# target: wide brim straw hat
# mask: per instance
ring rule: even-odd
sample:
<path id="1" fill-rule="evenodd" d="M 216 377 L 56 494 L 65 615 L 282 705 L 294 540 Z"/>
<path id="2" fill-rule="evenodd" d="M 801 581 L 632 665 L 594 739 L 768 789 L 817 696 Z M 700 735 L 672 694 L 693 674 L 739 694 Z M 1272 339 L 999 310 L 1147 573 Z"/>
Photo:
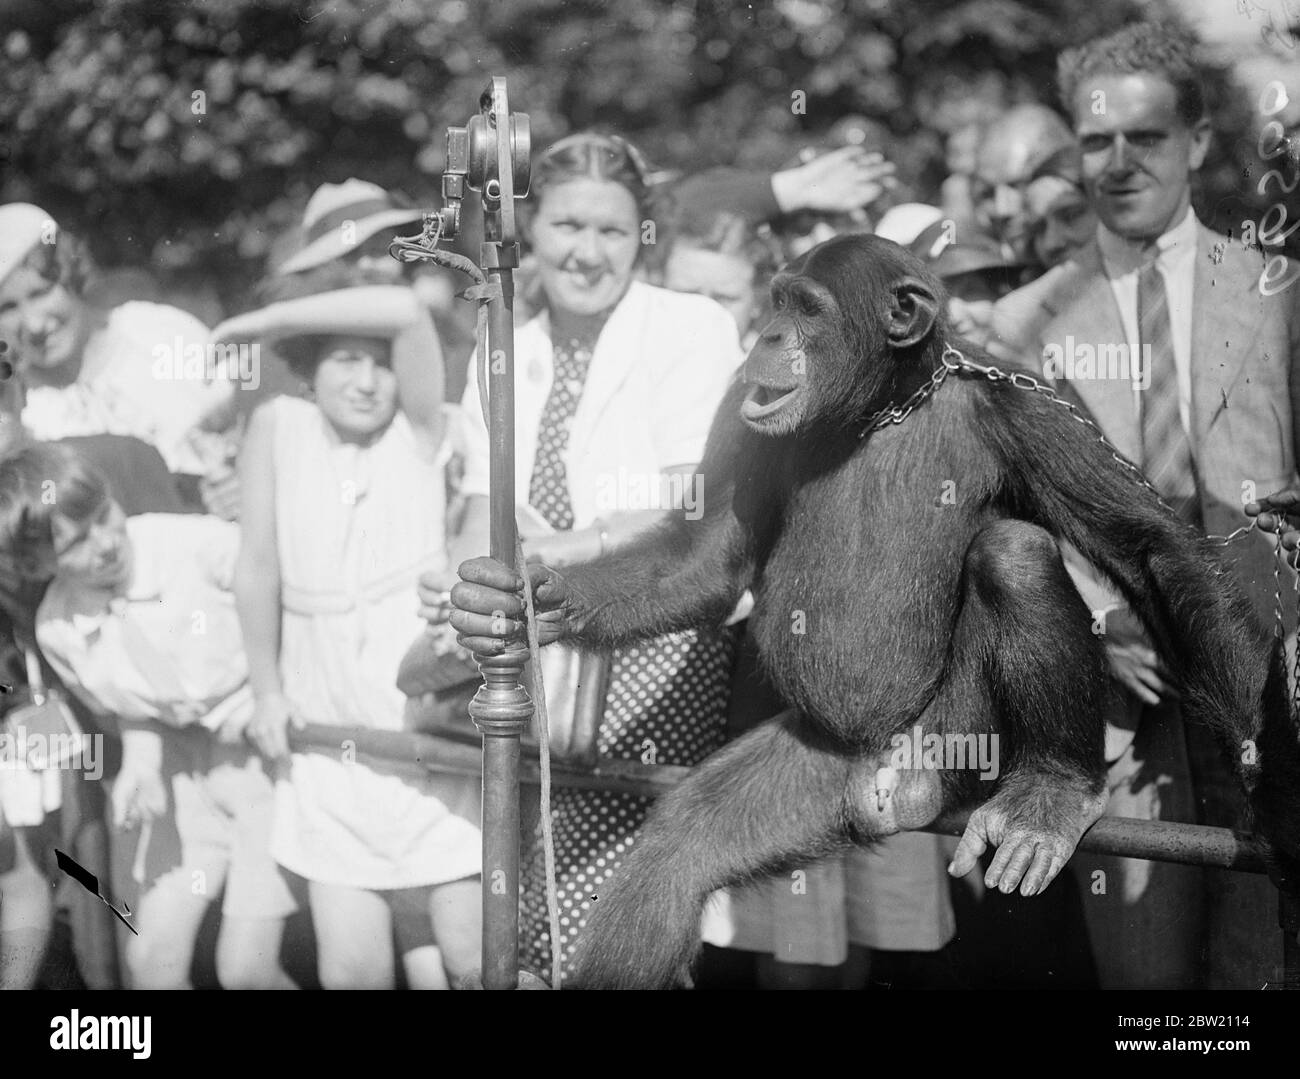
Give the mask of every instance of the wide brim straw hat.
<path id="1" fill-rule="evenodd" d="M 49 214 L 35 205 L 27 203 L 8 203 L 0 206 L 0 284 L 4 281 L 27 257 L 37 245 L 56 234 L 56 225 Z"/>
<path id="2" fill-rule="evenodd" d="M 351 178 L 340 184 L 325 183 L 311 196 L 305 209 L 302 230 L 306 239 L 303 247 L 280 265 L 276 272 L 280 274 L 292 274 L 315 268 L 350 253 L 384 230 L 421 224 L 424 213 L 417 208 L 400 207 L 389 192 L 375 184 Z"/>

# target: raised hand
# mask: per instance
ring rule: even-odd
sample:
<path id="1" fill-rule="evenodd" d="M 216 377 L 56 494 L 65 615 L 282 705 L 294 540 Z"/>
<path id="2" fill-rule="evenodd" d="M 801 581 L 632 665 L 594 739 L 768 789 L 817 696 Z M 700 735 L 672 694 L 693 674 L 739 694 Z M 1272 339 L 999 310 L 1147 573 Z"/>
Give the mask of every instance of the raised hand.
<path id="1" fill-rule="evenodd" d="M 848 213 L 872 204 L 886 189 L 896 186 L 895 166 L 878 153 L 868 151 L 858 146 L 850 146 L 825 154 L 799 166 L 774 175 L 772 185 L 778 204 L 784 213 L 805 210 L 827 213 Z"/>

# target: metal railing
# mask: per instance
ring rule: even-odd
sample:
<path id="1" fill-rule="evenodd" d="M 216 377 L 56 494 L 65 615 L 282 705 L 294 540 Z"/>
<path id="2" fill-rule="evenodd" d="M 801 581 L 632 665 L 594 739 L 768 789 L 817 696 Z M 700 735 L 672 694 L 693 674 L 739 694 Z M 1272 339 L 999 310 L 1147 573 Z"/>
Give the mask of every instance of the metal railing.
<path id="1" fill-rule="evenodd" d="M 1224 828 L 1158 821 L 1103 817 L 1092 826 L 1078 844 L 1077 851 L 1257 874 L 1268 873 L 1265 847 L 1254 836 Z M 409 767 L 414 775 L 429 772 L 476 777 L 482 776 L 482 756 L 477 731 L 467 728 L 464 737 L 411 731 L 382 731 L 311 724 L 290 734 L 294 750 L 333 753 L 352 752 L 356 759 L 379 761 L 390 767 Z M 691 770 L 687 767 L 643 764 L 637 761 L 597 757 L 590 719 L 582 718 L 593 710 L 581 708 L 572 744 L 583 746 L 580 761 L 562 757 L 552 763 L 552 783 L 557 786 L 655 797 L 674 787 Z M 1279 890 L 1279 924 L 1284 936 L 1284 988 L 1300 990 L 1300 898 Z M 968 813 L 946 814 L 921 832 L 959 837 L 964 830 Z M 541 780 L 539 761 L 525 750 L 519 762 L 520 783 L 537 786 Z"/>

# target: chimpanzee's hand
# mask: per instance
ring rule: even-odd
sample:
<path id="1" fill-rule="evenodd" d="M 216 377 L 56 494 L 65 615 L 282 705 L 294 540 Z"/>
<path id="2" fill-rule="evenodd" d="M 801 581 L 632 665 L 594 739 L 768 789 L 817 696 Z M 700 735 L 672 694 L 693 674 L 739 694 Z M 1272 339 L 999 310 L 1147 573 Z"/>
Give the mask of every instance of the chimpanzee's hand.
<path id="1" fill-rule="evenodd" d="M 461 581 L 451 589 L 451 602 L 456 609 L 450 614 L 450 623 L 457 630 L 459 643 L 470 651 L 485 654 L 497 654 L 505 650 L 507 642 L 526 640 L 525 608 L 522 596 L 523 582 L 516 571 L 491 558 L 480 557 L 462 563 L 458 571 Z M 564 607 L 567 597 L 562 577 L 542 563 L 532 563 L 527 566 L 537 617 L 539 643 L 545 645 L 559 639 L 565 629 Z"/>
<path id="2" fill-rule="evenodd" d="M 1059 873 L 1073 853 L 1081 837 L 1103 813 L 1108 799 L 1106 792 L 1092 793 L 1082 781 L 1068 781 L 1057 775 L 1020 771 L 1008 776 L 999 791 L 988 802 L 973 811 L 948 871 L 957 878 L 975 869 L 979 858 L 990 844 L 998 848 L 984 879 L 987 887 L 1009 895 L 1018 888 L 1024 897 L 1040 894 Z"/>
<path id="3" fill-rule="evenodd" d="M 1247 504 L 1244 508 L 1245 513 L 1256 518 L 1256 526 L 1264 532 L 1280 533 L 1283 548 L 1290 552 L 1289 560 L 1293 566 L 1300 562 L 1300 554 L 1296 553 L 1300 545 L 1300 531 L 1295 523 L 1300 517 L 1300 488 L 1292 487 L 1259 500 Z"/>

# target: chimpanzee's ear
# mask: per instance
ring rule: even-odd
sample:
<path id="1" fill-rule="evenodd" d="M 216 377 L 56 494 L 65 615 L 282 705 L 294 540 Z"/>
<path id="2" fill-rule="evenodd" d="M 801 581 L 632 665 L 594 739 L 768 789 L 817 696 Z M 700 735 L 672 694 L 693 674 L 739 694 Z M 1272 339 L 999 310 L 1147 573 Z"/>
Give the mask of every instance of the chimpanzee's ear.
<path id="1" fill-rule="evenodd" d="M 939 300 L 931 288 L 920 279 L 908 276 L 900 279 L 893 285 L 890 309 L 888 315 L 888 335 L 891 346 L 895 348 L 906 348 L 919 342 L 930 333 L 939 311 Z"/>

